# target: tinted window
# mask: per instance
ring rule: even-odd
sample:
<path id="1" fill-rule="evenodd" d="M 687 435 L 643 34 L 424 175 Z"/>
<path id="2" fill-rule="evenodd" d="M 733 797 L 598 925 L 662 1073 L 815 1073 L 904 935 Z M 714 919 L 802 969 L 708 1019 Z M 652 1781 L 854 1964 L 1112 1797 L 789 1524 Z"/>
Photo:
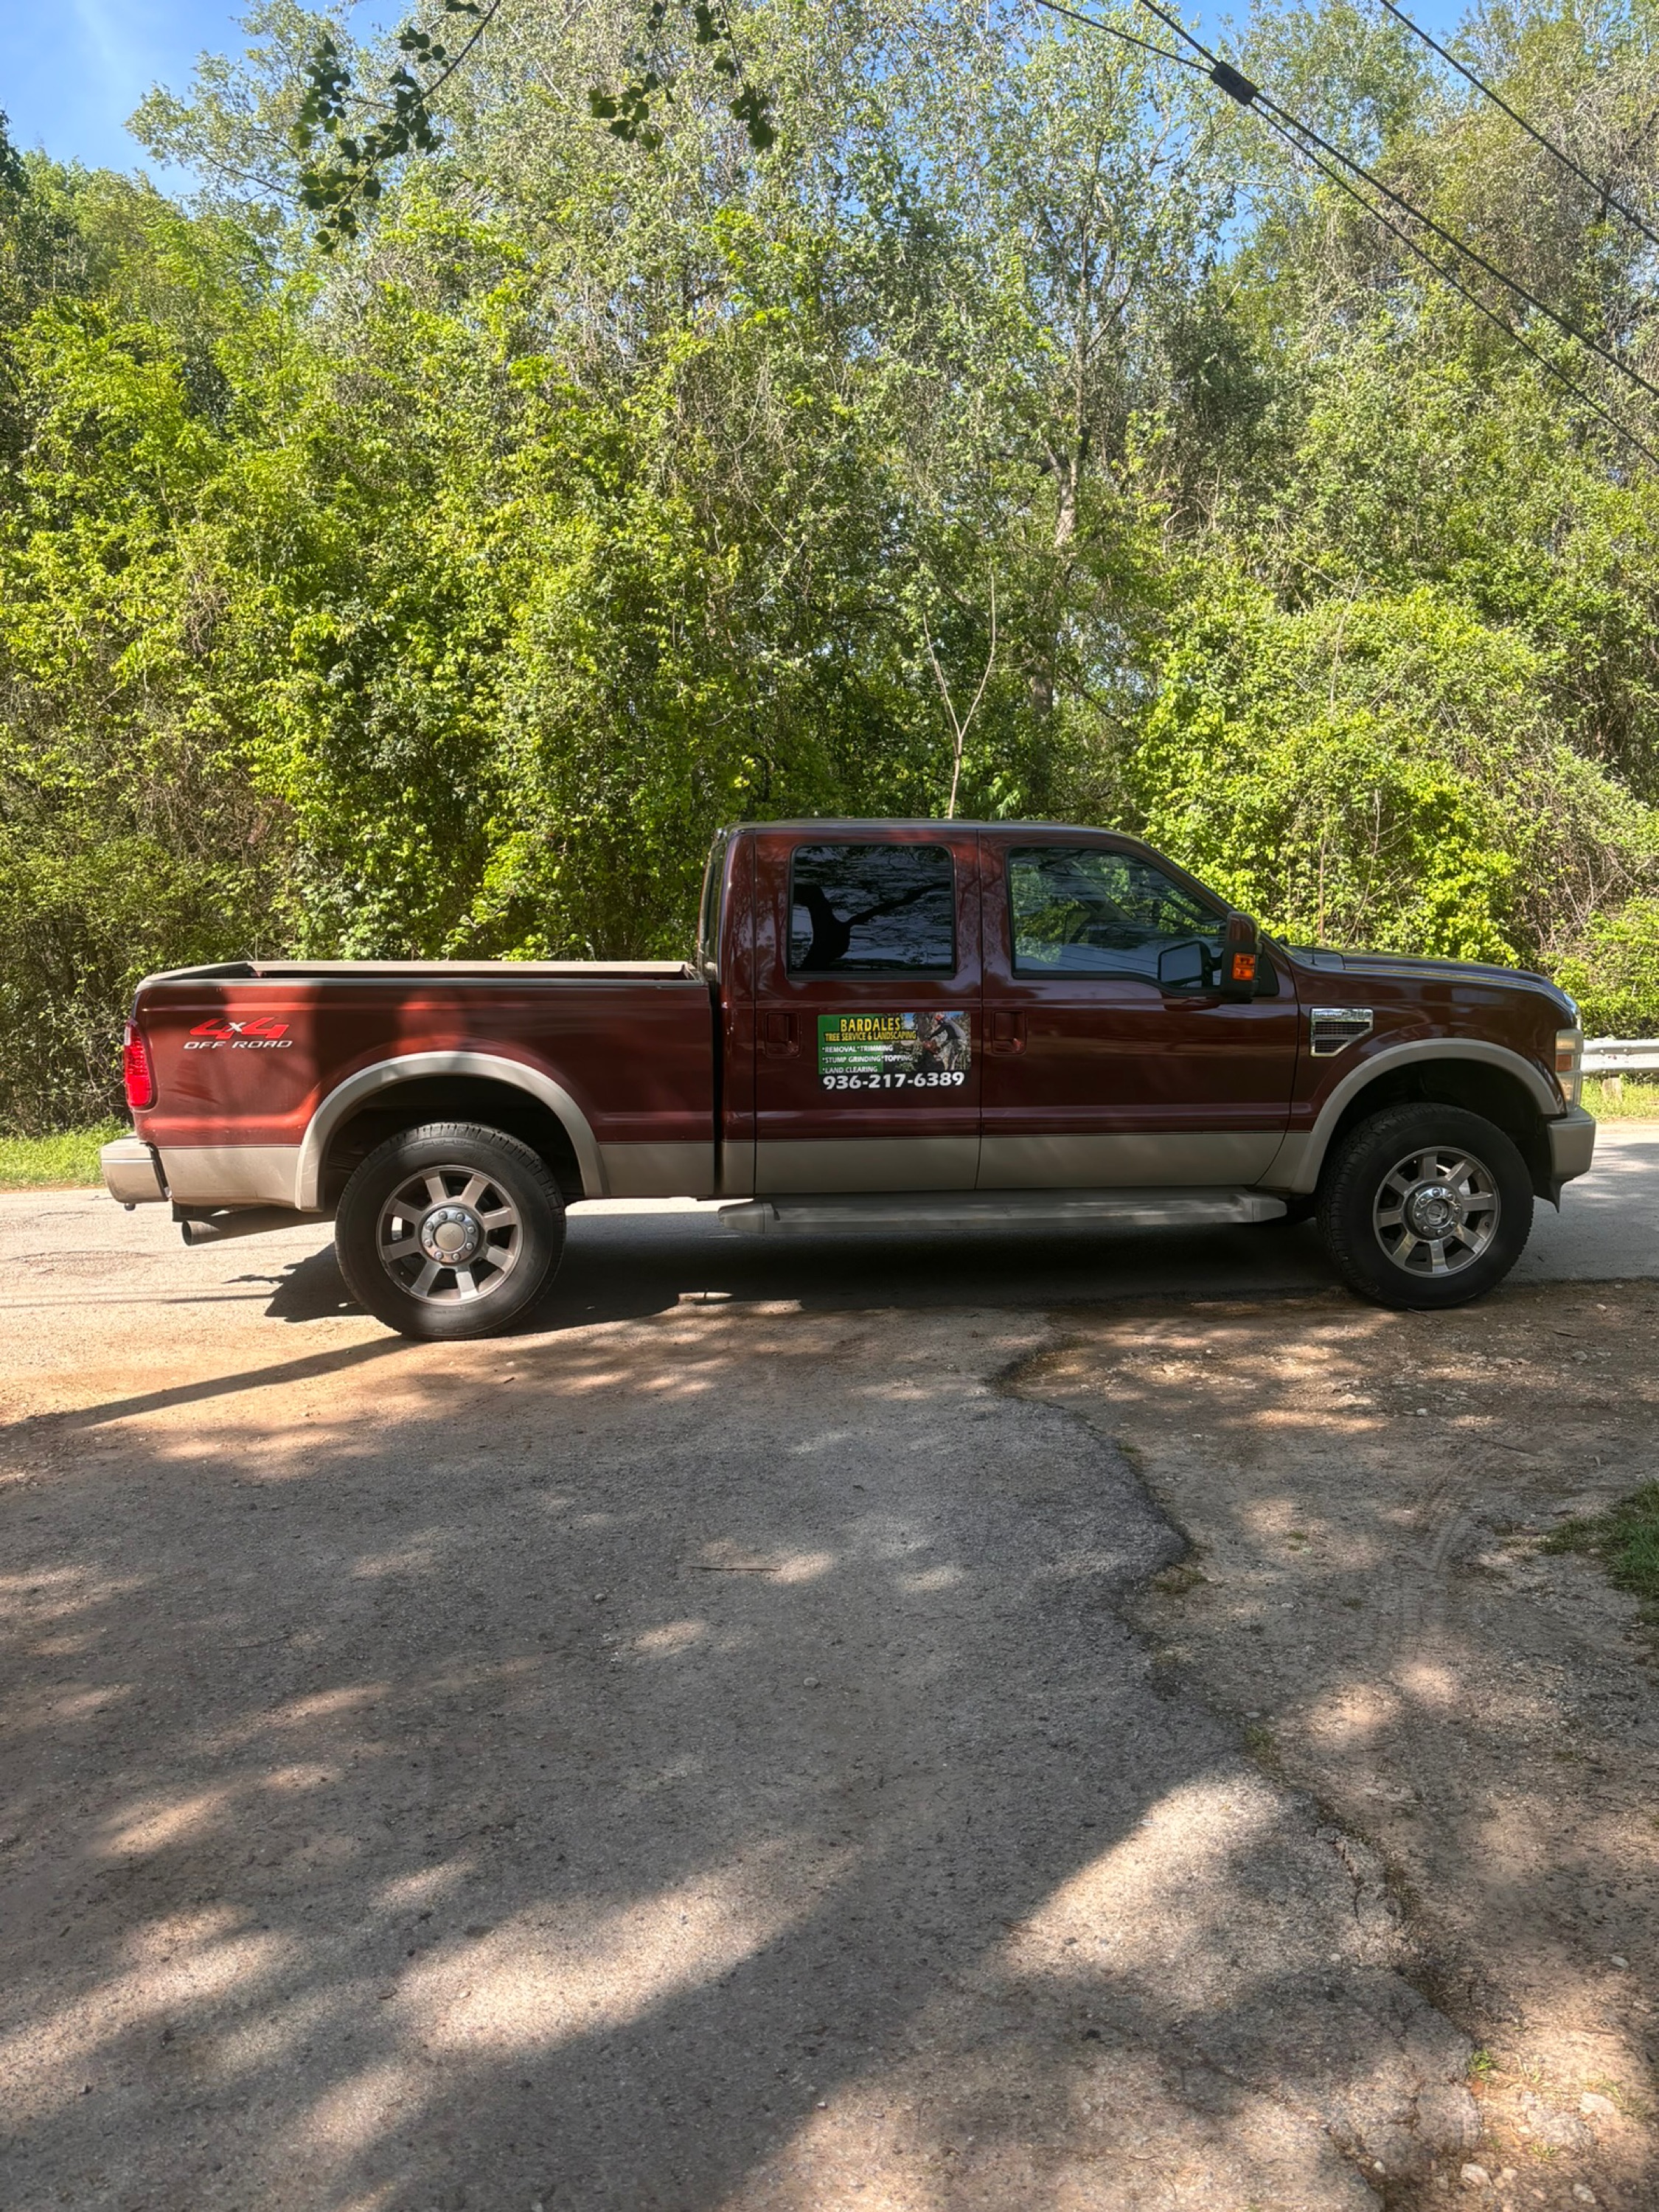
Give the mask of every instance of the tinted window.
<path id="1" fill-rule="evenodd" d="M 797 847 L 793 858 L 788 965 L 793 972 L 952 971 L 956 966 L 954 933 L 954 871 L 950 852 L 945 847 L 890 844 L 823 844 Z"/>
<path id="2" fill-rule="evenodd" d="M 1139 857 L 1097 848 L 1044 848 L 1011 850 L 1009 869 L 1015 969 L 1023 972 L 1133 976 L 1156 981 L 1159 952 L 1172 943 L 1200 939 L 1219 957 L 1221 919 L 1163 871 Z"/>

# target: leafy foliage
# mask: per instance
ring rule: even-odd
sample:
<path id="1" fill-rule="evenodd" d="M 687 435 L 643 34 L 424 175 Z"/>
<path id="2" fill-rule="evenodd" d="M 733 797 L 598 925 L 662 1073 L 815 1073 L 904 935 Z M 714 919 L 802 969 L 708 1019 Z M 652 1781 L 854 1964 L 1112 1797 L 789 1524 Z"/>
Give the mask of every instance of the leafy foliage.
<path id="1" fill-rule="evenodd" d="M 652 152 L 663 143 L 663 130 L 653 118 L 653 100 L 659 93 L 672 97 L 673 68 L 665 52 L 665 33 L 669 21 L 670 0 L 649 0 L 645 41 L 629 56 L 631 74 L 614 94 L 597 86 L 588 92 L 589 110 L 618 139 Z M 757 152 L 769 151 L 776 142 L 769 94 L 747 81 L 727 9 L 718 0 L 681 0 L 681 12 L 688 19 L 695 46 L 712 50 L 708 64 L 714 76 L 726 79 L 733 88 L 729 112 L 744 127 L 750 146 Z"/>
<path id="2" fill-rule="evenodd" d="M 299 204 L 319 218 L 316 233 L 325 251 L 358 234 L 361 210 L 380 199 L 387 168 L 410 153 L 432 153 L 440 143 L 432 105 L 502 3 L 502 0 L 440 0 L 440 21 L 454 15 L 471 20 L 472 32 L 453 50 L 436 31 L 410 20 L 394 36 L 399 58 L 386 79 L 377 102 L 356 98 L 352 67 L 331 30 L 320 30 L 305 67 L 304 90 L 291 129 L 291 142 L 300 158 Z"/>
<path id="3" fill-rule="evenodd" d="M 1533 959 L 1595 927 L 1595 901 L 1642 882 L 1659 850 L 1659 818 L 1593 769 L 1552 731 L 1538 648 L 1422 586 L 1405 596 L 1328 597 L 1305 609 L 1285 609 L 1260 586 L 1243 580 L 1183 610 L 1130 775 L 1147 836 L 1293 942 L 1369 942 L 1380 949 L 1508 963 Z"/>
<path id="4" fill-rule="evenodd" d="M 863 0 L 846 9 L 438 7 L 368 52 L 296 0 L 258 0 L 247 55 L 206 62 L 189 97 L 152 94 L 137 121 L 152 150 L 201 179 L 191 199 L 0 151 L 0 1124 L 31 1132 L 105 1110 L 125 998 L 147 969 L 237 953 L 642 955 L 684 949 L 708 836 L 733 817 L 852 811 L 990 815 L 1062 817 L 1138 828 L 1290 935 L 1543 963 L 1582 996 L 1592 1027 L 1636 1034 L 1659 1023 L 1659 491 L 1606 430 L 1202 80 L 1007 0 Z M 1644 243 L 1389 27 L 1330 0 L 1257 12 L 1241 59 L 1379 169 L 1638 360 L 1656 335 Z M 1481 67 L 1651 219 L 1659 176 L 1645 115 L 1647 16 L 1540 3 L 1523 18 L 1483 14 L 1468 32 Z"/>

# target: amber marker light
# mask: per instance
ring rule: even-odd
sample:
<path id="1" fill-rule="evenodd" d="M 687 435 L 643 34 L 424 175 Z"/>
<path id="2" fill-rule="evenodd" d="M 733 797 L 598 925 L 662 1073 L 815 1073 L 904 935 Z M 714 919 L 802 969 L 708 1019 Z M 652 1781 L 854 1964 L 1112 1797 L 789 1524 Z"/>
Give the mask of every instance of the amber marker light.
<path id="1" fill-rule="evenodd" d="M 1555 1040 L 1554 1070 L 1564 1100 L 1570 1106 L 1576 1106 L 1579 1102 L 1582 1091 L 1582 1054 L 1583 1039 L 1582 1030 L 1574 1028 L 1558 1030 Z"/>

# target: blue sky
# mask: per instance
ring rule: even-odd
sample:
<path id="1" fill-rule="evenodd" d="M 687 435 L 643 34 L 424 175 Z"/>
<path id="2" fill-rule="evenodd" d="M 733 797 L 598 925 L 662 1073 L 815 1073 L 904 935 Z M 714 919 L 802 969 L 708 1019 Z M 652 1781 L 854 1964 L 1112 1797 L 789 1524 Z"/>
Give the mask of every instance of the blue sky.
<path id="1" fill-rule="evenodd" d="M 159 78 L 180 86 L 186 81 L 196 54 L 204 47 L 226 42 L 229 11 L 209 0 L 0 0 L 0 19 L 6 25 L 0 71 L 0 100 L 15 143 L 25 147 L 41 145 L 59 159 L 79 159 L 91 165 L 129 167 L 139 150 L 123 129 L 125 119 L 152 82 Z"/>
<path id="2" fill-rule="evenodd" d="M 233 50 L 241 40 L 234 7 L 216 0 L 0 0 L 0 108 L 9 116 L 14 142 L 25 148 L 40 145 L 59 160 L 79 160 L 91 166 L 131 167 L 143 156 L 125 130 L 125 118 L 155 82 L 185 90 L 200 52 Z M 1442 33 L 1461 11 L 1450 0 L 1419 0 L 1413 14 L 1426 27 Z M 366 0 L 358 13 L 362 24 L 393 20 L 405 11 L 393 0 Z M 1229 7 L 1216 4 L 1194 10 L 1188 19 L 1214 25 Z"/>
<path id="3" fill-rule="evenodd" d="M 245 41 L 237 24 L 239 8 L 219 0 L 0 0 L 0 111 L 6 112 L 14 142 L 25 149 L 40 145 L 58 159 L 125 169 L 144 157 L 125 128 L 125 119 L 153 83 L 159 82 L 181 92 L 187 87 L 198 53 L 232 50 Z M 365 23 L 392 15 L 396 0 L 360 10 Z"/>

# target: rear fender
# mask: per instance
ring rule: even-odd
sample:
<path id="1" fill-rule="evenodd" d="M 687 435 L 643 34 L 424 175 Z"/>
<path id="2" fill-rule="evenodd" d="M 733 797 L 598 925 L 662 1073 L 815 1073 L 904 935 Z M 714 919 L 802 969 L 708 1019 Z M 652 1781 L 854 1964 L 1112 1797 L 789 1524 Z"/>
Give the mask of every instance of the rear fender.
<path id="1" fill-rule="evenodd" d="M 304 1211 L 321 1206 L 323 1173 L 331 1137 L 342 1122 L 371 1100 L 395 1103 L 395 1085 L 416 1080 L 448 1076 L 489 1079 L 514 1087 L 536 1098 L 556 1115 L 568 1135 L 581 1176 L 583 1196 L 591 1199 L 609 1195 L 602 1155 L 587 1118 L 567 1089 L 540 1070 L 504 1056 L 471 1051 L 435 1051 L 406 1054 L 370 1065 L 345 1079 L 323 1099 L 312 1120 L 301 1149 L 294 1205 Z"/>

